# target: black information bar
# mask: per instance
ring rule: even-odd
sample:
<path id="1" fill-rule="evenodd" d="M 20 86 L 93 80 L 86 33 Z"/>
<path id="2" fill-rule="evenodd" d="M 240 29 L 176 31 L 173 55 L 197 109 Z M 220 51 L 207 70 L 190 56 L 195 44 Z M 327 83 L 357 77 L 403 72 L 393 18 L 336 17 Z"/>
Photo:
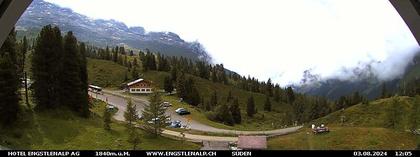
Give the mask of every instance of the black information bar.
<path id="1" fill-rule="evenodd" d="M 277 157 L 298 156 L 309 156 L 332 157 L 420 157 L 420 151 L 416 150 L 385 150 L 387 151 L 379 150 L 362 150 L 348 151 L 350 150 L 342 151 L 327 151 L 297 150 L 290 151 L 276 150 L 251 150 L 229 151 L 219 151 L 199 150 L 195 150 L 187 151 L 183 150 L 145 151 L 123 151 L 125 150 L 117 151 L 102 150 L 92 151 L 70 150 L 0 150 L 0 156 L 15 157 L 37 157 L 52 156 L 56 157 L 81 156 L 108 157 L 130 157 L 134 156 L 157 157 L 227 157 L 236 157 L 234 156 L 243 157 L 275 156 Z"/>

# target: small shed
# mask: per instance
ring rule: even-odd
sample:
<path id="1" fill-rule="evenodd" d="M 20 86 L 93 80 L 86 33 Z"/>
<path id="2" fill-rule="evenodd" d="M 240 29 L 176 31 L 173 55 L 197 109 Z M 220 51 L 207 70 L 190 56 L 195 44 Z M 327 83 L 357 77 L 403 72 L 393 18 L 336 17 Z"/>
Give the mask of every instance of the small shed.
<path id="1" fill-rule="evenodd" d="M 237 146 L 239 149 L 246 150 L 260 150 L 267 149 L 267 137 L 265 136 L 239 136 L 238 138 L 238 142 Z"/>

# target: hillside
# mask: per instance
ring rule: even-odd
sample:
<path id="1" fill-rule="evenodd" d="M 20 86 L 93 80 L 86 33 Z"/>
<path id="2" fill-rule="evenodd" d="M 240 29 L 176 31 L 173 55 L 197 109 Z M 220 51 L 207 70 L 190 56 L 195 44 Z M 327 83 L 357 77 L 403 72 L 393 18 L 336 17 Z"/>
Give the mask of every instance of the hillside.
<path id="1" fill-rule="evenodd" d="M 68 110 L 53 110 L 42 112 L 38 112 L 24 111 L 20 116 L 25 118 L 17 122 L 13 128 L 0 128 L 0 144 L 9 148 L 16 149 L 47 150 L 106 150 L 127 150 L 132 149 L 132 145 L 127 142 L 128 135 L 124 124 L 114 121 L 111 125 L 112 131 L 104 131 L 103 124 L 102 113 L 105 108 L 105 104 L 101 102 L 97 101 L 92 109 L 93 113 L 92 117 L 88 119 L 81 118 Z M 199 149 L 200 146 L 194 143 L 178 141 L 163 137 L 153 138 L 142 130 L 138 130 L 141 134 L 141 142 L 139 148 L 149 150 L 170 149 L 174 150 L 185 149 L 183 150 Z"/>
<path id="2" fill-rule="evenodd" d="M 300 132 L 288 135 L 271 138 L 268 141 L 268 149 L 277 150 L 401 150 L 414 150 L 416 147 L 416 137 L 410 133 L 406 132 L 396 131 L 391 129 L 368 127 L 331 127 L 331 132 L 329 133 L 316 135 L 312 134 L 309 128 L 301 130 Z"/>
<path id="3" fill-rule="evenodd" d="M 88 59 L 87 70 L 88 68 L 88 80 L 90 84 L 93 84 L 98 86 L 105 87 L 118 88 L 120 85 L 126 81 L 125 78 L 127 72 L 128 77 L 130 76 L 128 71 L 127 68 L 116 63 L 109 61 L 94 59 Z"/>
<path id="4" fill-rule="evenodd" d="M 241 130 L 269 130 L 275 128 L 279 128 L 291 122 L 286 117 L 287 112 L 290 112 L 291 108 L 290 105 L 282 103 L 278 103 L 271 99 L 273 110 L 269 112 L 264 111 L 263 107 L 266 96 L 260 93 L 249 92 L 236 88 L 232 86 L 219 83 L 215 83 L 211 81 L 190 75 L 186 75 L 192 77 L 199 91 L 200 96 L 205 98 L 208 101 L 214 91 L 217 91 L 219 101 L 225 101 L 229 91 L 232 91 L 232 96 L 238 98 L 242 114 L 242 124 L 236 125 L 232 127 L 215 122 L 209 122 L 209 120 L 204 117 L 205 113 L 196 107 L 191 106 L 185 103 L 179 104 L 197 111 L 192 113 L 196 120 L 213 126 L 225 128 L 233 128 Z M 93 59 L 89 59 L 88 64 L 89 82 L 95 85 L 114 89 L 119 87 L 124 81 L 126 68 L 111 61 Z M 152 80 L 155 86 L 161 89 L 163 86 L 163 81 L 164 77 L 170 75 L 168 72 L 154 71 L 149 71 L 144 73 L 140 71 L 140 75 L 147 80 Z M 246 117 L 246 106 L 247 98 L 251 96 L 254 97 L 258 113 L 252 118 Z M 174 96 L 168 97 L 167 98 L 175 103 L 177 103 L 178 98 Z M 129 80 L 132 80 L 129 73 Z"/>
<path id="5" fill-rule="evenodd" d="M 347 126 L 370 127 L 385 127 L 387 122 L 387 113 L 391 109 L 392 105 L 391 104 L 394 98 L 397 99 L 398 105 L 397 109 L 400 114 L 397 127 L 400 130 L 408 130 L 410 125 L 410 121 L 413 120 L 410 116 L 412 113 L 414 105 L 420 105 L 420 97 L 418 96 L 416 97 L 394 97 L 373 101 L 368 104 L 360 104 L 347 108 L 343 110 L 337 111 L 319 119 L 315 120 L 314 122 L 319 124 L 324 123 L 328 125 L 337 126 Z M 416 128 L 420 128 L 420 124 L 418 123 Z M 420 111 L 417 111 L 417 116 L 420 115 Z M 343 119 L 345 123 L 341 123 Z M 416 117 L 420 119 L 420 116 Z"/>
<path id="6" fill-rule="evenodd" d="M 385 127 L 387 122 L 388 117 L 387 113 L 392 106 L 393 98 L 382 99 L 371 102 L 368 104 L 359 104 L 343 110 L 337 111 L 307 124 L 306 128 L 297 133 L 284 136 L 271 138 L 269 141 L 269 149 L 309 149 L 334 150 L 369 149 L 374 150 L 391 149 L 407 149 L 411 150 L 416 149 L 417 145 L 420 141 L 420 138 L 407 131 L 410 127 L 410 123 L 413 119 L 410 116 L 412 113 L 414 105 L 420 105 L 420 95 L 415 98 L 411 97 L 394 97 L 397 99 L 399 115 L 402 116 L 395 122 L 399 125 L 394 129 L 388 128 Z M 330 129 L 331 132 L 317 135 L 312 134 L 309 124 L 317 124 L 315 125 L 326 124 Z M 420 128 L 420 124 L 417 122 L 417 128 Z M 418 121 L 420 120 L 420 116 L 417 116 Z M 419 111 L 416 115 L 420 115 Z"/>

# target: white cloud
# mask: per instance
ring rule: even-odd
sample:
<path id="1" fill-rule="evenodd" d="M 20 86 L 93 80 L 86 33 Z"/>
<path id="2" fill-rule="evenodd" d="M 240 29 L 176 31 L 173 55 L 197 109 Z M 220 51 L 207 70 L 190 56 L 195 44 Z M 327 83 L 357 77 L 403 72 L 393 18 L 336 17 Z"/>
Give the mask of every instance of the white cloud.
<path id="1" fill-rule="evenodd" d="M 225 67 L 241 74 L 255 76 L 261 80 L 267 80 L 269 77 L 283 85 L 300 81 L 304 70 L 310 69 L 324 78 L 335 77 L 343 67 L 351 68 L 373 60 L 383 62 L 374 66 L 378 74 L 382 79 L 399 74 L 407 62 L 403 59 L 409 58 L 412 54 L 410 49 L 419 47 L 405 24 L 388 0 L 87 0 L 46 0 L 72 9 L 77 12 L 94 18 L 113 19 L 125 22 L 128 26 L 143 26 L 148 31 L 171 31 L 190 41 L 199 40 L 213 57 L 217 63 L 223 63 Z"/>

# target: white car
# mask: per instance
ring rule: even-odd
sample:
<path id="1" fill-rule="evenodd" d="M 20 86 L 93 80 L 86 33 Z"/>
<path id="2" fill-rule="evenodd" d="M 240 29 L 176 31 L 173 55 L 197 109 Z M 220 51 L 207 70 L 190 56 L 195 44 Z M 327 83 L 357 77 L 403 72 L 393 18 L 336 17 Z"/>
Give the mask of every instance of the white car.
<path id="1" fill-rule="evenodd" d="M 149 124 L 153 124 L 156 123 L 157 120 L 158 122 L 159 118 L 153 118 L 152 120 L 148 121 Z M 171 118 L 166 118 L 165 124 L 166 123 L 170 124 L 171 122 Z"/>
<path id="2" fill-rule="evenodd" d="M 116 107 L 110 104 L 108 104 L 107 107 L 108 110 L 114 110 Z"/>

